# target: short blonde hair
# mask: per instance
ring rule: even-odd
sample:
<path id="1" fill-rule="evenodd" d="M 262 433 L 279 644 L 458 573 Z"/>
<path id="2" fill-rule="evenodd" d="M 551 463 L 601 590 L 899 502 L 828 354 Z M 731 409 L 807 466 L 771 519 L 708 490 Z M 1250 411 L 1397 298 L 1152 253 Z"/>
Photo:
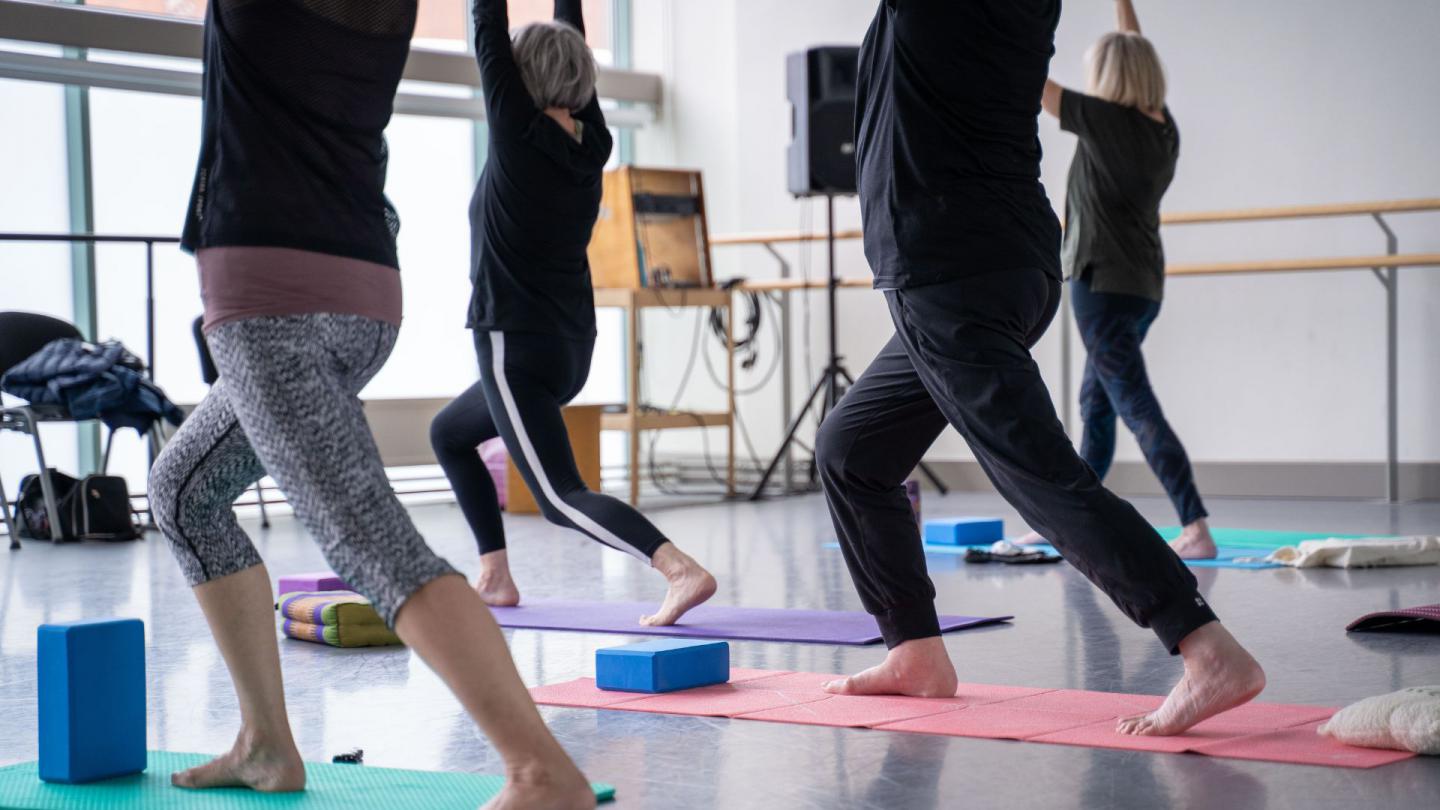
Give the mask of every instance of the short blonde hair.
<path id="1" fill-rule="evenodd" d="M 1117 104 L 1135 107 L 1144 111 L 1158 112 L 1165 107 L 1166 82 L 1163 68 L 1153 45 L 1141 35 L 1133 32 L 1111 32 L 1101 37 L 1086 55 L 1089 75 L 1089 93 Z"/>
<path id="2" fill-rule="evenodd" d="M 537 107 L 541 109 L 560 108 L 576 113 L 588 104 L 595 94 L 598 70 L 592 53 L 582 33 L 562 21 L 533 23 L 518 30 L 512 37 L 513 52 L 524 83 Z"/>

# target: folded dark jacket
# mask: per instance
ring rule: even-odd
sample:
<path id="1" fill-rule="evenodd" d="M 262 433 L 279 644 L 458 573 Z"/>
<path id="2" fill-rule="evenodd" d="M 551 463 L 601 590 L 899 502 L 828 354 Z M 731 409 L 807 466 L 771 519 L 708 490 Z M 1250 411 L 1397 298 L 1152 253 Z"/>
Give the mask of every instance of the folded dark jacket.
<path id="1" fill-rule="evenodd" d="M 165 397 L 164 392 L 145 377 L 143 363 L 116 341 L 94 344 L 75 339 L 60 339 L 51 342 L 6 373 L 0 381 L 0 390 L 26 400 L 36 406 L 59 406 L 74 419 L 99 419 L 112 429 L 131 427 L 141 432 L 147 431 L 162 417 L 176 426 L 183 420 L 183 412 Z"/>

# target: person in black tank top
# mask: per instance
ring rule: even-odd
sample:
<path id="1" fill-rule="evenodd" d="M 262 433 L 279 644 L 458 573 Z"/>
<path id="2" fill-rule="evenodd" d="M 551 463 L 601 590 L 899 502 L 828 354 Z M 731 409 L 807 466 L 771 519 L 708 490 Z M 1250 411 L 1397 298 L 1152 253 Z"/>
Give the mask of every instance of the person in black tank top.
<path id="1" fill-rule="evenodd" d="M 1060 303 L 1059 228 L 1039 180 L 1038 114 L 1059 15 L 1058 0 L 881 0 L 861 50 L 857 103 L 857 157 L 866 254 L 889 308 L 896 333 L 823 422 L 816 441 L 816 461 L 844 557 L 864 607 L 875 617 L 889 651 L 881 665 L 825 685 L 834 694 L 954 697 L 959 678 L 941 637 L 921 539 L 903 484 L 947 424 L 960 432 L 1000 495 L 1137 624 L 1152 629 L 1168 651 L 1183 655 L 1187 673 L 1158 711 L 1121 721 L 1119 732 L 1151 735 L 1174 734 L 1256 696 L 1265 683 L 1262 670 L 1216 618 L 1186 566 L 1133 507 L 1107 490 L 1070 443 L 1030 350 L 1052 321 Z"/>
<path id="2" fill-rule="evenodd" d="M 508 779 L 494 807 L 594 808 L 593 789 L 546 728 L 516 670 L 499 629 L 483 602 L 457 571 L 430 550 L 392 490 L 357 394 L 382 366 L 399 332 L 396 322 L 345 311 L 343 290 L 328 298 L 323 285 L 308 290 L 317 308 L 298 314 L 265 311 L 284 291 L 250 287 L 258 308 L 206 332 L 221 376 L 157 460 L 150 479 L 151 509 L 195 593 L 232 677 L 240 708 L 241 729 L 231 750 L 207 764 L 173 775 L 174 785 L 186 788 L 241 786 L 271 793 L 303 790 L 306 773 L 287 718 L 269 573 L 232 512 L 234 499 L 266 472 L 275 478 L 334 570 L 371 602 L 384 621 L 441 676 L 505 760 Z M 267 257 L 282 256 L 300 276 L 324 259 L 333 272 L 377 272 L 394 285 L 396 218 L 383 193 L 386 151 L 383 137 L 416 22 L 417 0 L 210 0 L 205 22 L 203 142 L 183 241 L 203 265 L 214 251 L 244 254 L 216 271 L 268 273 Z"/>
<path id="3" fill-rule="evenodd" d="M 1043 107 L 1060 120 L 1062 129 L 1079 136 L 1067 186 L 1063 262 L 1071 286 L 1073 310 L 1087 355 L 1080 395 L 1083 430 L 1081 455 L 1103 481 L 1114 459 L 1117 413 L 1133 433 L 1147 461 L 1171 499 L 1184 529 L 1170 545 L 1184 559 L 1214 558 L 1217 552 L 1187 452 L 1166 418 L 1150 383 L 1140 345 L 1160 312 L 1166 265 L 1160 233 L 1160 202 L 1175 175 L 1180 134 L 1165 102 L 1165 76 L 1152 44 L 1140 34 L 1138 20 L 1129 0 L 1119 1 L 1119 29 L 1102 37 L 1088 54 L 1090 94 L 1075 92 L 1047 79 Z M 1034 531 L 1021 543 L 1044 542 Z"/>
<path id="4" fill-rule="evenodd" d="M 602 175 L 613 144 L 595 90 L 596 66 L 585 40 L 580 0 L 555 0 L 555 22 L 529 25 L 510 38 L 506 0 L 476 0 L 474 7 L 476 46 L 489 124 L 489 151 L 471 202 L 473 294 L 468 317 L 481 367 L 481 379 L 437 415 L 431 424 L 431 443 L 477 540 L 482 568 L 476 587 L 487 605 L 517 605 L 521 596 L 511 575 L 497 492 L 476 447 L 499 435 L 546 519 L 645 562 L 664 574 L 671 587 L 657 613 L 640 618 L 643 625 L 669 625 L 715 593 L 715 579 L 631 506 L 588 487 L 577 469 L 562 416 L 562 407 L 581 392 L 587 378 L 596 334 L 587 247 L 600 208 Z"/>

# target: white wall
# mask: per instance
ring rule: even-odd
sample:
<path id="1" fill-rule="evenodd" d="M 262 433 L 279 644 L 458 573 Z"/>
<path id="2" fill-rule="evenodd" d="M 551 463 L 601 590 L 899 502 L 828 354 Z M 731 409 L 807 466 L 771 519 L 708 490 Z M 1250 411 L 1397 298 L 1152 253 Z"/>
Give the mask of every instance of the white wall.
<path id="1" fill-rule="evenodd" d="M 1180 211 L 1440 195 L 1440 165 L 1432 149 L 1440 123 L 1432 82 L 1440 72 L 1440 54 L 1427 34 L 1440 29 L 1440 4 L 1424 0 L 1363 4 L 1335 0 L 1211 1 L 1202 4 L 1140 1 L 1139 15 L 1171 74 L 1171 106 L 1183 133 L 1180 170 L 1164 208 Z M 1378 461 L 1384 454 L 1383 290 L 1367 272 L 1172 280 L 1166 307 L 1146 346 L 1151 372 L 1168 414 L 1198 461 Z M 704 168 L 712 233 L 796 228 L 806 204 L 792 201 L 784 189 L 784 147 L 790 135 L 783 79 L 783 55 L 813 44 L 859 42 L 875 8 L 875 0 L 794 0 L 781 4 L 749 0 L 707 3 L 637 0 L 637 66 L 666 74 L 668 87 L 660 124 L 638 140 L 641 162 Z M 1440 461 L 1440 427 L 1432 416 L 1440 407 L 1440 352 L 1432 327 L 1440 313 L 1440 272 L 1418 268 L 1401 272 L 1401 456 L 1404 461 Z M 1166 229 L 1167 248 L 1174 262 L 1381 253 L 1384 241 L 1373 223 L 1358 219 Z M 1067 3 L 1052 73 L 1065 84 L 1083 85 L 1083 51 L 1113 23 L 1110 0 Z M 882 302 L 876 293 L 842 293 L 841 346 L 853 369 L 862 368 L 891 332 Z M 1048 119 L 1041 122 L 1045 183 L 1058 209 L 1074 141 Z M 1394 216 L 1402 252 L 1440 251 L 1440 214 Z M 741 406 L 763 455 L 779 436 L 778 393 L 745 398 Z M 722 275 L 771 276 L 774 262 L 754 247 L 717 250 Z M 1035 349 L 1044 374 L 1059 395 L 1058 326 Z M 823 352 L 823 298 L 813 297 L 812 352 L 818 364 Z M 952 431 L 930 453 L 933 459 L 970 458 Z M 856 244 L 839 253 L 842 276 L 868 273 Z M 651 351 L 652 381 L 670 381 L 676 375 Z M 853 200 L 838 208 L 841 228 L 859 224 Z M 1127 435 L 1119 450 L 1122 461 L 1141 458 Z M 812 252 L 812 272 L 823 272 L 823 250 Z M 815 226 L 823 224 L 823 204 L 814 204 Z M 797 334 L 797 377 L 804 377 Z"/>

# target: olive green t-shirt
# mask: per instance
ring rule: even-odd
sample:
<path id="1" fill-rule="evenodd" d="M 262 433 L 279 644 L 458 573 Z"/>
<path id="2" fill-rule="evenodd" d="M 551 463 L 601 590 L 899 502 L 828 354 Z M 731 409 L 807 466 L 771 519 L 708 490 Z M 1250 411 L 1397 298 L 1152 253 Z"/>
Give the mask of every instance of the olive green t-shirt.
<path id="1" fill-rule="evenodd" d="M 1158 301 L 1163 297 L 1165 259 L 1159 231 L 1160 202 L 1174 177 L 1179 151 L 1179 133 L 1167 107 L 1162 124 L 1136 109 L 1066 89 L 1061 96 L 1060 122 L 1062 129 L 1080 137 L 1068 177 L 1062 258 L 1067 278 L 1088 278 L 1092 292 L 1135 295 Z"/>

